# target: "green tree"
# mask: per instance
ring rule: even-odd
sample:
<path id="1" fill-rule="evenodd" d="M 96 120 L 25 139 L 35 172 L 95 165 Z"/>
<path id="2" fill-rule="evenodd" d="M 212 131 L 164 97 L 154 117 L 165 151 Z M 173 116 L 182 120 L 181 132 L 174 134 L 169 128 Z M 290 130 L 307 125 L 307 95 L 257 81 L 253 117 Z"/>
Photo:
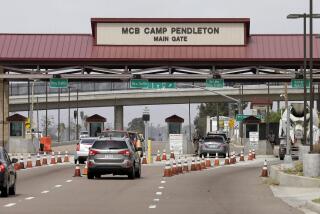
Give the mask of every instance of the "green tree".
<path id="1" fill-rule="evenodd" d="M 206 120 L 207 116 L 213 117 L 217 115 L 217 104 L 219 108 L 219 115 L 222 116 L 227 116 L 228 114 L 228 103 L 201 103 L 198 107 L 198 113 L 194 120 L 194 125 L 196 130 L 197 129 L 202 136 L 204 136 L 206 132 Z"/>
<path id="2" fill-rule="evenodd" d="M 269 114 L 267 118 L 266 117 L 266 122 L 273 123 L 279 123 L 279 122 L 281 118 L 281 112 L 275 112 L 271 111 L 273 112 L 269 112 Z"/>
<path id="3" fill-rule="evenodd" d="M 135 131 L 139 133 L 143 133 L 144 134 L 145 127 L 144 122 L 142 119 L 143 118 L 135 118 L 130 122 L 128 124 L 128 131 Z"/>
<path id="4" fill-rule="evenodd" d="M 54 120 L 53 116 L 48 116 L 47 121 L 47 125 L 48 133 L 46 133 L 46 119 L 45 115 L 41 117 L 40 125 L 43 131 L 43 134 L 44 132 L 46 136 L 50 133 L 49 129 L 54 125 Z"/>

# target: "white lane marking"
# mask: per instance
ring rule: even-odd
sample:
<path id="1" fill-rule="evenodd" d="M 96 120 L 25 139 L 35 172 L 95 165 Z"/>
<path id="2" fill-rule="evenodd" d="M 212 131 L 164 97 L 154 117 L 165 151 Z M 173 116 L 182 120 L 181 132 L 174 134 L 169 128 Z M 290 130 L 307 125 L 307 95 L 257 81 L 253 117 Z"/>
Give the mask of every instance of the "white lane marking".
<path id="1" fill-rule="evenodd" d="M 151 209 L 155 209 L 156 207 L 156 205 L 150 205 L 149 208 Z"/>
<path id="2" fill-rule="evenodd" d="M 161 185 L 162 184 L 166 183 L 166 181 L 161 181 Z"/>
<path id="3" fill-rule="evenodd" d="M 40 192 L 43 194 L 45 194 L 51 192 L 47 190 L 44 191 Z"/>
<path id="4" fill-rule="evenodd" d="M 157 187 L 160 189 L 164 189 L 164 187 L 162 186 Z"/>
<path id="5" fill-rule="evenodd" d="M 25 200 L 31 200 L 35 198 L 36 197 L 29 197 L 25 198 Z"/>
<path id="6" fill-rule="evenodd" d="M 153 201 L 158 202 L 161 200 L 159 198 L 155 198 L 154 200 L 153 198 Z"/>
<path id="7" fill-rule="evenodd" d="M 162 192 L 156 192 L 156 195 L 162 195 Z"/>
<path id="8" fill-rule="evenodd" d="M 56 188 L 62 187 L 62 185 L 55 185 Z"/>
<path id="9" fill-rule="evenodd" d="M 67 184 L 68 183 L 72 182 L 72 180 L 66 180 Z"/>
<path id="10" fill-rule="evenodd" d="M 4 207 L 11 207 L 16 205 L 16 203 L 11 203 L 4 205 Z"/>

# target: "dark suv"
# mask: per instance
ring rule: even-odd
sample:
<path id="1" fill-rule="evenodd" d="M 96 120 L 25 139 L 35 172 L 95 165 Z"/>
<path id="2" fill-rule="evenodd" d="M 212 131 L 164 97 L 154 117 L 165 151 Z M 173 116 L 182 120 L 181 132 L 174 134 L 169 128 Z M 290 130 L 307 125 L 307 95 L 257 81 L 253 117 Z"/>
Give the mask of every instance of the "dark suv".
<path id="1" fill-rule="evenodd" d="M 16 181 L 17 177 L 16 172 L 14 168 L 14 164 L 19 160 L 15 159 L 11 161 L 6 151 L 1 147 L 0 148 L 0 185 L 1 197 L 6 197 L 9 195 L 15 195 L 16 189 Z"/>
<path id="2" fill-rule="evenodd" d="M 88 162 L 88 172 L 87 177 L 88 179 L 99 178 L 104 174 L 123 175 L 128 175 L 129 179 L 140 178 L 141 174 L 141 161 L 140 156 L 138 152 L 128 138 L 99 138 L 93 144 L 89 151 Z"/>

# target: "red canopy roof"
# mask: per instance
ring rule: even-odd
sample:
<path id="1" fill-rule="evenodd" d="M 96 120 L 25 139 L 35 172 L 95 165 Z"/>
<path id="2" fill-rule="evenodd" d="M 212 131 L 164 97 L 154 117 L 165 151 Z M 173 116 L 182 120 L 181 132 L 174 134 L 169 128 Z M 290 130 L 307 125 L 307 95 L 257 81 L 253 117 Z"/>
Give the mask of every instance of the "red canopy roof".
<path id="1" fill-rule="evenodd" d="M 25 62 L 39 63 L 43 62 L 54 63 L 82 63 L 135 62 L 187 62 L 234 63 L 240 64 L 242 62 L 278 62 L 280 65 L 285 63 L 300 65 L 303 61 L 303 35 L 249 35 L 248 31 L 248 44 L 243 46 L 117 46 L 95 45 L 95 40 L 94 35 L 88 34 L 0 34 L 0 64 L 11 63 L 18 63 L 22 64 Z M 102 19 L 96 18 L 91 20 L 92 27 L 94 32 L 96 23 L 101 22 L 124 21 L 139 22 L 171 22 L 176 21 L 185 22 L 199 21 L 224 22 L 243 22 L 247 26 L 246 28 L 249 32 L 249 19 Z M 314 52 L 315 66 L 319 66 L 320 50 L 320 39 L 314 39 Z"/>

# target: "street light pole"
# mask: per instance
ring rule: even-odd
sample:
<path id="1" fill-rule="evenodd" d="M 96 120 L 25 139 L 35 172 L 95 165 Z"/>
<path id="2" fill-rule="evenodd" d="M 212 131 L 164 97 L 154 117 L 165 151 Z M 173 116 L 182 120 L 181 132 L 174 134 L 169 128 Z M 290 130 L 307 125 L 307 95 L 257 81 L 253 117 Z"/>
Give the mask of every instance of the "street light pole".
<path id="1" fill-rule="evenodd" d="M 309 35 L 310 43 L 310 59 L 309 63 L 310 81 L 310 151 L 312 154 L 313 150 L 313 115 L 314 101 L 313 82 L 313 0 L 310 0 L 310 20 L 309 18 L 310 24 L 310 37 Z"/>
<path id="2" fill-rule="evenodd" d="M 307 141 L 307 123 L 306 118 L 307 100 L 307 82 L 306 80 L 307 76 L 306 72 L 307 62 L 306 56 L 307 52 L 306 49 L 307 43 L 306 45 L 307 40 L 306 35 L 306 20 L 307 16 L 305 12 L 303 15 L 303 31 L 304 49 L 304 62 L 303 69 L 304 87 L 304 108 L 305 112 L 304 117 L 304 134 L 303 139 L 304 137 L 304 142 L 306 145 Z"/>

